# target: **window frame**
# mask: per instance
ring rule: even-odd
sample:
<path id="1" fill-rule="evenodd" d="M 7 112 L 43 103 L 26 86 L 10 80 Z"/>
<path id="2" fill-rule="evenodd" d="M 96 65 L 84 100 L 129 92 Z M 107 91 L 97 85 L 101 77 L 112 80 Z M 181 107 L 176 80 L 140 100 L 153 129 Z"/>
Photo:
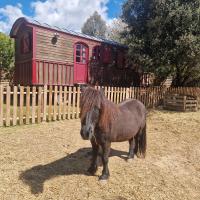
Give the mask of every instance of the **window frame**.
<path id="1" fill-rule="evenodd" d="M 100 62 L 101 60 L 101 54 L 102 54 L 101 50 L 101 46 L 99 45 L 97 45 L 93 47 L 92 52 L 92 60 L 96 62 Z"/>

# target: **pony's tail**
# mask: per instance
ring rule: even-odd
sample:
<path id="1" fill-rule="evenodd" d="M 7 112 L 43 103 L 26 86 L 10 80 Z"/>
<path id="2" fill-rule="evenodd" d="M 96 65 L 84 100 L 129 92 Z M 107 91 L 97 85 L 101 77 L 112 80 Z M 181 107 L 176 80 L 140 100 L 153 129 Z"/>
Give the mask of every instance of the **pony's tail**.
<path id="1" fill-rule="evenodd" d="M 134 153 L 138 156 L 136 157 L 141 157 L 145 158 L 146 154 L 146 149 L 147 145 L 146 138 L 146 123 L 144 127 L 141 131 L 139 131 L 135 138 L 136 145 L 135 147 L 135 151 Z"/>

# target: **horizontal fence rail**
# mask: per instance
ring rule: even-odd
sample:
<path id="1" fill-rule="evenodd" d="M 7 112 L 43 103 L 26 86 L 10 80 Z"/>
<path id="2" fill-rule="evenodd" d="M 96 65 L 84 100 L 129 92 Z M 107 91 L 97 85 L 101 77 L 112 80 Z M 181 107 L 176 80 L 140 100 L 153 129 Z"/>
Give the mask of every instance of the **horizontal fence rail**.
<path id="1" fill-rule="evenodd" d="M 12 86 L 6 86 L 0 85 L 0 126 L 11 126 L 27 124 L 33 124 L 37 123 L 54 121 L 59 120 L 71 119 L 75 119 L 79 118 L 80 108 L 79 109 L 81 91 L 80 87 L 70 86 L 42 86 L 36 87 Z M 121 87 L 103 87 L 104 92 L 106 97 L 113 102 L 117 104 L 126 99 L 132 98 L 137 99 L 144 103 L 147 108 L 153 108 L 157 106 L 162 104 L 164 96 L 170 93 L 177 93 L 185 95 L 192 95 L 200 97 L 200 88 L 185 88 L 179 87 L 175 88 L 155 87 L 149 87 L 145 88 L 139 87 L 131 87 L 127 88 Z M 101 89 L 100 85 L 95 89 Z"/>

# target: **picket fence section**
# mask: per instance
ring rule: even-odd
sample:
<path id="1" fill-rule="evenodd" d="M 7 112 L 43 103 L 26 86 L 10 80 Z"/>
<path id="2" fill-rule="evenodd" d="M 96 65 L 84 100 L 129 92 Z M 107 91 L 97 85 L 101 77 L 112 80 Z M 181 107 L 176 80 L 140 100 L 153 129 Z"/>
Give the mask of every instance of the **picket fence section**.
<path id="1" fill-rule="evenodd" d="M 56 86 L 49 86 L 29 87 L 19 86 L 21 87 L 13 86 L 4 86 L 0 85 L 0 126 L 13 126 L 17 125 L 41 123 L 41 122 L 61 120 L 70 119 L 75 119 L 79 118 L 80 108 L 79 109 L 81 91 L 80 87 Z M 134 98 L 139 100 L 143 102 L 147 108 L 153 108 L 161 104 L 162 104 L 163 98 L 167 93 L 178 93 L 185 94 L 196 95 L 200 96 L 200 88 L 175 88 L 153 87 L 146 88 L 136 87 L 125 88 L 119 87 L 103 87 L 104 92 L 107 98 L 113 102 L 117 104 L 122 101 L 129 98 Z M 100 89 L 102 87 L 96 87 L 96 89 Z"/>

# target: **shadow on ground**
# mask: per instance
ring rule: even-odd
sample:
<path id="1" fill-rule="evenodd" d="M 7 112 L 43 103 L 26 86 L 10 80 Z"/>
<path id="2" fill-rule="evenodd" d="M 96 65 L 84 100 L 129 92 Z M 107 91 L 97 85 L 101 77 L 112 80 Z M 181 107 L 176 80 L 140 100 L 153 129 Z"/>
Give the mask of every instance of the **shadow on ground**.
<path id="1" fill-rule="evenodd" d="M 53 178 L 59 176 L 69 175 L 76 174 L 81 174 L 88 175 L 87 170 L 89 167 L 90 162 L 88 162 L 91 158 L 91 153 L 92 149 L 90 148 L 82 148 L 77 151 L 62 158 L 53 162 L 49 163 L 45 165 L 39 165 L 32 167 L 32 168 L 25 171 L 20 174 L 20 180 L 21 180 L 30 187 L 32 195 L 33 194 L 43 193 L 43 186 L 45 181 Z M 110 157 L 113 156 L 117 156 L 125 160 L 127 156 L 127 152 L 111 149 Z"/>

